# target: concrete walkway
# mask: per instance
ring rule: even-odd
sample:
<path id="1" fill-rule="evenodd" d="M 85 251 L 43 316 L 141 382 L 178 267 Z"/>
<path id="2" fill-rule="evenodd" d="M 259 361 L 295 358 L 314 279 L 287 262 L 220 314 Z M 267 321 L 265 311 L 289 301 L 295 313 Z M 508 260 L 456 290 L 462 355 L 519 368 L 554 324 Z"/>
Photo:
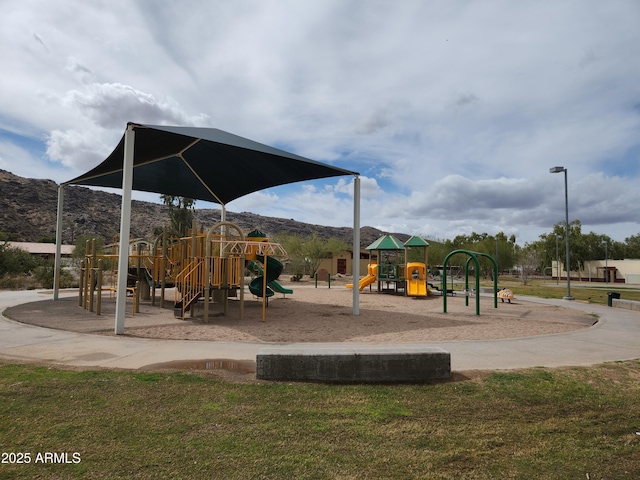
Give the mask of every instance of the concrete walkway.
<path id="1" fill-rule="evenodd" d="M 433 342 L 429 346 L 440 347 L 451 353 L 452 371 L 512 369 L 540 366 L 549 367 L 579 365 L 586 366 L 605 362 L 640 358 L 640 312 L 562 300 L 549 300 L 519 297 L 519 301 L 529 301 L 579 309 L 600 317 L 595 327 L 573 332 L 553 335 L 498 340 Z M 139 369 L 152 365 L 170 362 L 208 360 L 255 360 L 259 348 L 278 344 L 148 339 L 128 337 L 108 337 L 55 330 L 23 324 L 0 317 L 0 358 L 13 362 L 92 367 Z M 52 298 L 50 291 L 1 291 L 0 296 L 0 312 L 14 305 Z M 309 345 L 289 343 L 290 347 Z"/>

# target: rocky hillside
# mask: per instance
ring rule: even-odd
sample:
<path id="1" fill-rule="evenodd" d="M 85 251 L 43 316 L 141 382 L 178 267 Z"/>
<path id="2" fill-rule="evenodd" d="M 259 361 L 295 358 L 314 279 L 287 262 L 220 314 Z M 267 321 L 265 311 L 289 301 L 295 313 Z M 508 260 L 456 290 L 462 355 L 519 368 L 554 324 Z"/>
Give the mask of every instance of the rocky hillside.
<path id="1" fill-rule="evenodd" d="M 0 169 L 0 232 L 7 234 L 14 240 L 35 242 L 55 237 L 58 185 L 54 181 L 24 178 Z M 65 188 L 63 227 L 63 242 L 72 245 L 77 237 L 87 235 L 104 237 L 105 243 L 110 243 L 119 230 L 121 197 L 116 194 L 75 186 Z M 306 236 L 316 234 L 322 238 L 335 237 L 352 244 L 352 229 L 308 224 L 292 220 L 261 216 L 256 214 L 227 212 L 227 220 L 236 223 L 246 232 L 256 228 L 270 235 L 285 233 Z M 169 224 L 168 210 L 164 205 L 147 202 L 132 201 L 131 235 L 135 237 L 151 237 L 155 228 Z M 220 220 L 220 209 L 196 209 L 195 216 L 198 224 L 207 227 Z M 386 232 L 370 227 L 362 227 L 361 232 L 361 244 L 364 248 Z M 403 242 L 409 235 L 394 233 Z"/>

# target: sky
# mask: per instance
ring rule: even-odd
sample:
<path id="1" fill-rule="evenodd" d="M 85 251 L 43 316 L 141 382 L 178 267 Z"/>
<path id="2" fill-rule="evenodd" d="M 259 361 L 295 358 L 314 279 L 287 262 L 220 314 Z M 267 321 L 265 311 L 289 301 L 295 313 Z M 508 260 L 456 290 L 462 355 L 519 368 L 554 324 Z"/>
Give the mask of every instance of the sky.
<path id="1" fill-rule="evenodd" d="M 539 0 L 534 2 L 487 0 L 233 0 L 0 0 L 0 168 L 21 176 L 66 182 L 96 166 L 116 147 L 128 122 L 217 128 L 315 160 L 361 173 L 361 225 L 439 240 L 478 233 L 514 235 L 519 245 L 537 240 L 565 218 L 564 174 L 550 174 L 555 165 L 567 168 L 569 220 L 581 220 L 583 233 L 594 232 L 619 241 L 640 233 L 640 2 L 636 0 Z M 353 226 L 353 176 L 291 184 L 250 194 L 226 205 L 228 211 L 253 213 L 330 226 Z M 133 198 L 159 202 L 159 195 L 138 193 Z M 196 208 L 219 208 L 216 204 L 196 201 Z"/>

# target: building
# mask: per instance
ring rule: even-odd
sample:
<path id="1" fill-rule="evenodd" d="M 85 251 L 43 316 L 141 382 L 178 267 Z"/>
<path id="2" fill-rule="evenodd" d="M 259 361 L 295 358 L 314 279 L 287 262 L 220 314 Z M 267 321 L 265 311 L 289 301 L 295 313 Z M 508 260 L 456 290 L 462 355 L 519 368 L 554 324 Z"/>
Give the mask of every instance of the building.
<path id="1" fill-rule="evenodd" d="M 571 271 L 571 280 L 595 282 L 616 283 L 640 284 L 640 259 L 633 259 L 615 260 L 610 259 L 606 260 L 594 260 L 585 262 L 583 269 L 579 272 Z M 556 263 L 554 260 L 552 263 L 552 278 L 566 279 L 566 273 L 563 262 Z"/>
<path id="2" fill-rule="evenodd" d="M 353 250 L 346 250 L 335 255 L 331 258 L 322 259 L 320 264 L 318 270 L 325 270 L 332 275 L 351 275 L 353 262 Z M 359 270 L 360 276 L 365 276 L 367 273 L 367 267 L 371 260 L 377 261 L 377 257 L 376 254 L 365 250 L 360 250 L 360 265 Z"/>
<path id="3" fill-rule="evenodd" d="M 53 243 L 25 242 L 13 242 L 9 241 L 7 243 L 9 247 L 23 250 L 33 255 L 53 260 L 55 257 L 55 253 L 56 245 Z M 75 245 L 61 245 L 61 256 L 64 258 L 71 258 Z"/>

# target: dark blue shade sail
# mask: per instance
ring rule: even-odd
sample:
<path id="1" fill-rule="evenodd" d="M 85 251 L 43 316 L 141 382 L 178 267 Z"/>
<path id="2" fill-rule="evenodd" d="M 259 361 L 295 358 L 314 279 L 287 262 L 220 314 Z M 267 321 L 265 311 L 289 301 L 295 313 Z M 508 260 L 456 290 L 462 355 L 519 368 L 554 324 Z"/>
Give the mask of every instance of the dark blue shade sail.
<path id="1" fill-rule="evenodd" d="M 208 128 L 147 125 L 128 123 L 135 132 L 133 190 L 179 196 L 222 204 L 226 204 L 247 194 L 268 188 L 303 181 L 337 176 L 354 175 L 358 173 L 318 162 L 217 129 Z M 114 151 L 100 164 L 88 172 L 64 184 L 122 188 L 124 149 L 125 138 L 124 134 Z"/>

